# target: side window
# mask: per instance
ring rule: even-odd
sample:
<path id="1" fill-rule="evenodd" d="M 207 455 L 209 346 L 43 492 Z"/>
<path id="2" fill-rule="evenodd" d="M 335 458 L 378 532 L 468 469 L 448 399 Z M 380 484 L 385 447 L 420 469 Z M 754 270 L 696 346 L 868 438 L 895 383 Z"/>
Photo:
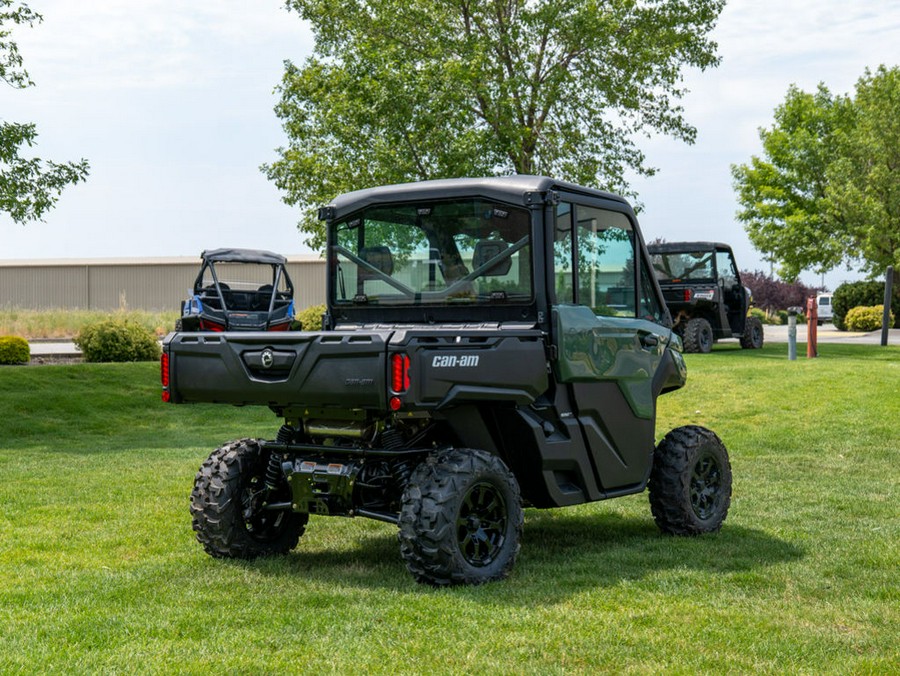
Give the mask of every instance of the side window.
<path id="1" fill-rule="evenodd" d="M 556 207 L 553 244 L 554 248 L 554 282 L 557 303 L 575 303 L 573 271 L 573 230 L 572 226 L 573 210 L 573 204 L 563 202 Z"/>
<path id="2" fill-rule="evenodd" d="M 577 205 L 575 211 L 576 221 L 577 303 L 588 306 L 598 315 L 636 317 L 634 234 L 630 221 L 624 214 L 591 207 Z"/>
<path id="3" fill-rule="evenodd" d="M 732 258 L 727 252 L 721 251 L 716 251 L 716 264 L 719 278 L 723 280 L 725 288 L 732 288 L 737 282 L 737 273 L 734 267 L 734 263 Z"/>
<path id="4" fill-rule="evenodd" d="M 640 303 L 639 318 L 662 323 L 664 315 L 663 309 L 655 292 L 649 271 L 649 266 L 645 261 L 641 266 Z"/>

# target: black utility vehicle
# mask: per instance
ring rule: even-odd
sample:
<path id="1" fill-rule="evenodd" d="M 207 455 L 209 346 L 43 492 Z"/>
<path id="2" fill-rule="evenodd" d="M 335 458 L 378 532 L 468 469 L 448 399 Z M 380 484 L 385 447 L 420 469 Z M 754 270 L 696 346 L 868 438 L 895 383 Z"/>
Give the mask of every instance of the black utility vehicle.
<path id="1" fill-rule="evenodd" d="M 189 299 L 182 302 L 181 317 L 176 324 L 176 330 L 195 331 L 284 331 L 290 329 L 294 318 L 293 285 L 285 267 L 286 257 L 267 251 L 244 249 L 223 248 L 205 251 L 201 254 L 202 264 Z"/>
<path id="2" fill-rule="evenodd" d="M 759 349 L 763 344 L 763 327 L 759 319 L 748 315 L 752 293 L 742 284 L 731 248 L 726 244 L 711 242 L 678 242 L 672 243 L 651 244 L 648 248 L 653 268 L 674 321 L 674 329 L 683 339 L 685 352 L 708 353 L 717 339 L 738 337 L 743 348 Z"/>
<path id="3" fill-rule="evenodd" d="M 172 333 L 163 341 L 162 376 L 164 401 L 266 405 L 285 422 L 272 440 L 242 439 L 217 448 L 200 468 L 190 500 L 196 536 L 211 556 L 244 558 L 289 552 L 298 542 L 312 514 L 367 517 L 398 525 L 401 555 L 416 580 L 439 585 L 503 579 L 515 563 L 523 524 L 523 505 L 544 508 L 567 506 L 640 492 L 649 486 L 651 512 L 662 531 L 686 535 L 718 531 L 730 505 L 731 471 L 725 446 L 712 431 L 696 426 L 678 427 L 655 445 L 656 397 L 685 384 L 685 365 L 631 208 L 622 198 L 543 177 L 515 176 L 502 178 L 445 180 L 368 189 L 341 196 L 319 212 L 327 225 L 327 308 L 321 332 Z"/>

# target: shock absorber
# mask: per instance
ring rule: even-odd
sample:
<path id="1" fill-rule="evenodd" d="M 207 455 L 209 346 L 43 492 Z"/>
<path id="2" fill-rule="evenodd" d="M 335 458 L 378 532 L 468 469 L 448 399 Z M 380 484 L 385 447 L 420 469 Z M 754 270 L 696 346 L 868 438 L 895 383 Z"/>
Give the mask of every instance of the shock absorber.
<path id="1" fill-rule="evenodd" d="M 265 475 L 265 487 L 271 491 L 277 490 L 282 477 L 281 461 L 279 453 L 271 452 L 269 457 Z M 296 431 L 291 425 L 286 424 L 281 426 L 276 436 L 276 441 L 281 444 L 287 444 L 293 441 Z"/>
<path id="2" fill-rule="evenodd" d="M 401 459 L 397 459 L 390 462 L 390 468 L 393 487 L 391 492 L 394 498 L 394 503 L 403 492 L 416 463 Z M 399 450 L 406 447 L 406 442 L 402 433 L 396 429 L 386 429 L 381 433 L 380 440 L 381 447 L 386 450 Z M 399 508 L 397 504 L 392 505 Z"/>
<path id="3" fill-rule="evenodd" d="M 397 429 L 386 429 L 381 433 L 380 440 L 382 447 L 387 450 L 397 450 L 404 447 L 404 442 L 403 436 Z"/>

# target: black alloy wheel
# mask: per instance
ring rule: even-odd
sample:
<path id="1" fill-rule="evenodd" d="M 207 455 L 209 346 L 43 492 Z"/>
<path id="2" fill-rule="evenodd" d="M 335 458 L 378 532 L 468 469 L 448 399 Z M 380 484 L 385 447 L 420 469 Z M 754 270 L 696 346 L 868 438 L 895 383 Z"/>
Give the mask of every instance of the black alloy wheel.
<path id="1" fill-rule="evenodd" d="M 507 525 L 507 507 L 502 492 L 491 483 L 481 482 L 472 486 L 466 494 L 462 501 L 456 523 L 457 527 L 457 543 L 464 560 L 474 567 L 483 567 L 492 564 L 502 551 L 506 539 Z"/>
<path id="2" fill-rule="evenodd" d="M 719 531 L 731 505 L 732 475 L 727 449 L 717 435 L 710 430 L 699 426 L 683 426 L 670 431 L 657 446 L 654 452 L 653 465 L 648 485 L 651 510 L 658 527 L 665 533 L 680 535 L 695 535 Z"/>
<path id="3" fill-rule="evenodd" d="M 403 494 L 398 535 L 401 553 L 409 570 L 417 581 L 438 586 L 458 584 L 480 584 L 505 578 L 511 571 L 518 553 L 524 518 L 518 485 L 513 475 L 500 458 L 482 450 L 450 448 L 430 455 L 414 469 Z"/>

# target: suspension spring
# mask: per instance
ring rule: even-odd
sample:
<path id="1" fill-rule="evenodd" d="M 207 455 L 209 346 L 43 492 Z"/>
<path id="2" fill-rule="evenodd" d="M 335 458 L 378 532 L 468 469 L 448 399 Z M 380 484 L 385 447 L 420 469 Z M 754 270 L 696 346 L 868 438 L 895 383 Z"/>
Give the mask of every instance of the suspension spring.
<path id="1" fill-rule="evenodd" d="M 284 423 L 280 428 L 276 436 L 276 441 L 281 444 L 286 444 L 290 443 L 294 440 L 297 430 L 292 426 Z"/>
<path id="2" fill-rule="evenodd" d="M 403 491 L 417 463 L 408 461 L 401 460 L 393 464 L 391 469 L 395 485 L 399 491 Z"/>
<path id="3" fill-rule="evenodd" d="M 397 429 L 386 429 L 381 433 L 380 440 L 382 447 L 387 450 L 397 450 L 404 447 L 404 442 L 403 435 Z"/>
<path id="4" fill-rule="evenodd" d="M 270 452 L 265 475 L 265 487 L 271 491 L 277 490 L 282 477 L 281 459 L 279 454 L 275 452 Z M 276 441 L 281 444 L 287 444 L 293 441 L 296 431 L 292 426 L 286 424 L 281 426 L 276 436 Z"/>

